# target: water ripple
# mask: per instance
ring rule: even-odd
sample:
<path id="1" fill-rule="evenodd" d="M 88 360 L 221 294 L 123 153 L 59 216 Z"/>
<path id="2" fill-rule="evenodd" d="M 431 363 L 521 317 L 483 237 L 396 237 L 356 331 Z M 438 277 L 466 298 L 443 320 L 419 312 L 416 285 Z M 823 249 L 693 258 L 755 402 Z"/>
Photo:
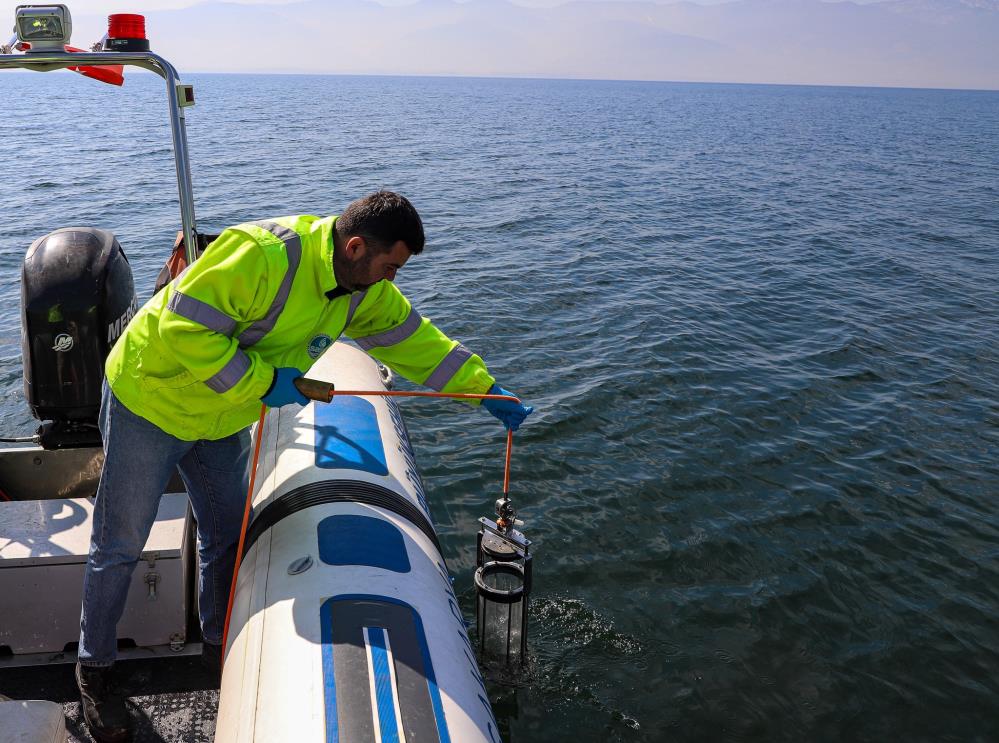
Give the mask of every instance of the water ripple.
<path id="1" fill-rule="evenodd" d="M 205 230 L 282 213 L 335 213 L 360 193 L 387 186 L 407 193 L 424 215 L 429 248 L 402 271 L 398 283 L 424 314 L 486 358 L 499 381 L 536 404 L 537 412 L 516 438 L 512 489 L 537 550 L 531 672 L 524 678 L 494 677 L 490 689 L 505 741 L 813 740 L 984 740 L 999 718 L 999 392 L 999 261 L 996 210 L 999 95 L 983 93 L 553 81 L 194 75 L 200 103 L 187 114 L 199 222 Z M 160 82 L 141 74 L 120 91 L 75 88 L 73 75 L 0 77 L 6 109 L 0 124 L 0 157 L 17 167 L 0 184 L 0 304 L 0 404 L 7 436 L 33 432 L 20 378 L 18 272 L 27 245 L 56 226 L 90 224 L 114 229 L 130 258 L 141 297 L 146 298 L 180 221 Z M 414 400 L 404 406 L 449 565 L 461 587 L 470 585 L 476 517 L 487 514 L 502 482 L 502 434 L 493 421 L 462 406 Z M 458 591 L 466 615 L 474 613 L 474 595 Z"/>

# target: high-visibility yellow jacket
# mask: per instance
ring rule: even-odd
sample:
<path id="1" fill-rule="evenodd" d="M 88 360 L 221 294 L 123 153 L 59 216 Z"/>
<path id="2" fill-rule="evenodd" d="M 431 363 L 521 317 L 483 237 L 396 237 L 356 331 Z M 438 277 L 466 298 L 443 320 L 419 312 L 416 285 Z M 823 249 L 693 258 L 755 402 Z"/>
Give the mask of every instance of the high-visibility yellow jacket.
<path id="1" fill-rule="evenodd" d="M 268 392 L 276 367 L 295 367 L 304 372 L 342 333 L 354 339 L 364 350 L 406 378 L 439 391 L 485 393 L 494 382 L 481 359 L 420 316 L 392 282 L 382 280 L 365 291 L 331 296 L 337 286 L 332 266 L 334 217 L 321 218 L 305 215 L 244 224 L 225 230 L 197 261 L 144 305 L 111 351 L 106 364 L 107 381 L 117 398 L 129 409 L 175 437 L 186 440 L 216 439 L 231 435 L 258 419 L 261 397 Z"/>

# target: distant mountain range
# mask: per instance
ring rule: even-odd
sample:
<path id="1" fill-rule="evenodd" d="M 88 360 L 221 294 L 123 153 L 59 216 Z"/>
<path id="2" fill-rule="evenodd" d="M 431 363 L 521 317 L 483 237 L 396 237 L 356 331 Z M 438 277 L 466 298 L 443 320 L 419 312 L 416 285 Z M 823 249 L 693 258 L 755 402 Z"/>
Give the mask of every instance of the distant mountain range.
<path id="1" fill-rule="evenodd" d="M 418 0 L 415 4 L 390 7 L 366 0 L 307 0 L 290 4 L 249 6 L 210 1 L 184 10 L 148 12 L 147 24 L 154 49 L 186 71 L 359 73 L 419 75 L 517 76 L 612 79 L 861 85 L 999 89 L 999 0 L 890 0 L 863 4 L 814 0 L 737 0 L 718 4 L 575 1 L 552 7 L 525 7 L 501 0 Z M 99 35 L 103 20 L 84 16 L 76 20 L 77 44 L 85 27 Z"/>

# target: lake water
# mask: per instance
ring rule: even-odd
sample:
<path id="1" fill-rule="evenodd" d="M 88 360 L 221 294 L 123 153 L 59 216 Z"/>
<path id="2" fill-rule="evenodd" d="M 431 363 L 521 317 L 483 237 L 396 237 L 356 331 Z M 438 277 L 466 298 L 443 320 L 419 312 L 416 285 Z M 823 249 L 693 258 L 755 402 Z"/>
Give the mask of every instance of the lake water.
<path id="1" fill-rule="evenodd" d="M 976 92 L 523 80 L 190 75 L 199 101 L 188 117 L 198 223 L 207 233 L 244 220 L 296 213 L 337 214 L 352 198 L 382 187 L 404 192 L 423 214 L 429 247 L 400 273 L 398 284 L 425 316 L 484 356 L 501 383 L 538 407 L 515 441 L 512 493 L 538 549 L 530 673 L 517 683 L 491 683 L 495 711 L 507 741 L 691 741 L 996 740 L 999 728 L 999 93 Z M 161 80 L 137 73 L 119 90 L 68 74 L 2 74 L 0 130 L 0 434 L 25 435 L 35 428 L 23 400 L 19 338 L 19 267 L 29 243 L 56 227 L 85 224 L 114 230 L 132 262 L 141 299 L 146 299 L 180 222 Z M 471 618 L 475 518 L 489 513 L 502 484 L 503 430 L 489 417 L 456 404 L 422 401 L 403 404 L 457 592 Z"/>

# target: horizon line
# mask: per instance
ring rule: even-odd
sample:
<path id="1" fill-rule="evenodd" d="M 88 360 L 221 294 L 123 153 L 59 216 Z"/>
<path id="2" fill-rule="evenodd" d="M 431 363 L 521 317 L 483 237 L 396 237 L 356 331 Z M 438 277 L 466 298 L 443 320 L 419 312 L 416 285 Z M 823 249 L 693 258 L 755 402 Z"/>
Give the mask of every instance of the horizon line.
<path id="1" fill-rule="evenodd" d="M 999 88 L 977 88 L 901 85 L 886 85 L 851 83 L 765 82 L 698 80 L 562 77 L 540 75 L 471 75 L 451 73 L 431 73 L 415 74 L 376 72 L 366 73 L 360 72 L 292 71 L 218 71 L 190 70 L 179 75 L 182 80 L 185 75 L 232 75 L 338 77 L 365 77 L 433 79 L 506 80 L 526 80 L 562 82 L 626 83 L 655 84 L 739 86 L 833 88 L 884 90 L 900 90 L 950 92 L 999 93 Z M 157 73 L 139 68 L 128 68 L 130 74 L 146 74 L 160 77 Z M 25 73 L 37 73 L 38 71 L 23 69 L 9 69 L 0 72 Z M 43 72 L 71 72 L 64 69 Z"/>

